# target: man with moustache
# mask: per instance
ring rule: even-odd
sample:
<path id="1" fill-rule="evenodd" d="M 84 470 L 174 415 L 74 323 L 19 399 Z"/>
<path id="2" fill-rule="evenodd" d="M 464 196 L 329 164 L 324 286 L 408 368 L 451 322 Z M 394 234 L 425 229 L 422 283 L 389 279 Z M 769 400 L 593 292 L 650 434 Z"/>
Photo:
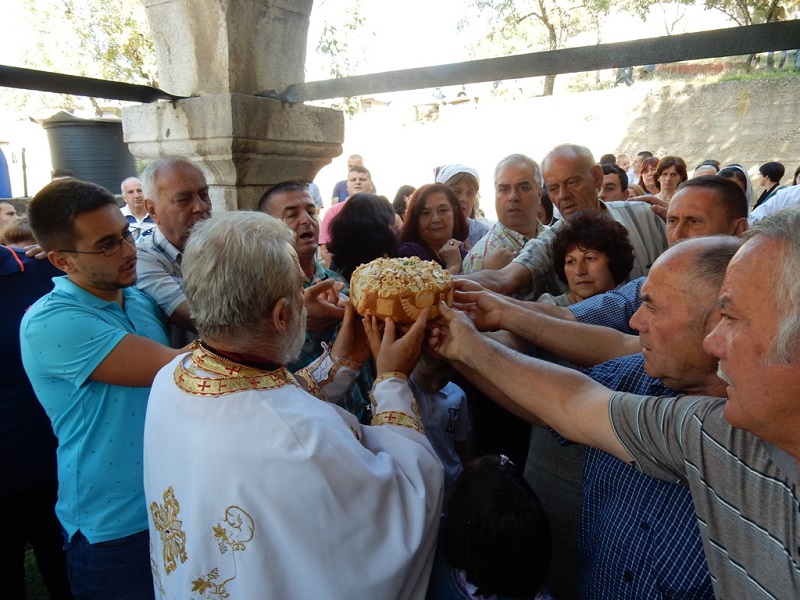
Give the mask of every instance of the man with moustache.
<path id="1" fill-rule="evenodd" d="M 788 209 L 766 218 L 743 234 L 744 243 L 728 265 L 717 303 L 720 320 L 703 341 L 704 350 L 718 359 L 718 375 L 726 384 L 727 399 L 704 396 L 661 397 L 616 393 L 580 374 L 511 353 L 477 333 L 466 316 L 444 308 L 444 322 L 431 343 L 442 354 L 495 385 L 509 403 L 532 418 L 536 416 L 572 440 L 605 450 L 638 470 L 666 481 L 678 482 L 690 489 L 716 598 L 795 598 L 800 588 L 798 561 L 798 498 L 800 447 L 798 442 L 800 378 L 796 364 L 800 343 L 800 317 L 797 300 L 800 278 L 800 209 Z M 656 338 L 644 339 L 645 355 L 652 354 Z M 657 317 L 660 307 L 649 300 L 643 307 Z M 675 338 L 685 334 L 685 330 L 673 332 Z"/>
<path id="2" fill-rule="evenodd" d="M 149 296 L 131 287 L 136 281 L 136 250 L 129 225 L 117 206 L 114 196 L 102 187 L 72 178 L 51 182 L 31 199 L 27 212 L 31 228 L 51 263 L 67 275 L 54 280 L 55 289 L 35 303 L 24 316 L 20 332 L 23 363 L 37 397 L 52 423 L 58 441 L 57 456 L 59 485 L 56 512 L 63 529 L 71 589 L 76 598 L 106 598 L 137 599 L 153 597 L 142 473 L 142 439 L 149 388 L 158 370 L 180 352 L 169 348 L 161 310 Z"/>
<path id="3" fill-rule="evenodd" d="M 668 484 L 635 472 L 611 455 L 588 447 L 583 467 L 582 510 L 579 540 L 578 580 L 581 598 L 712 598 L 712 590 L 693 513 L 690 495 L 685 487 Z M 639 347 L 635 354 L 618 358 L 584 371 L 588 376 L 613 390 L 660 396 L 681 393 L 724 395 L 724 386 L 716 374 L 716 360 L 702 350 L 703 338 L 719 321 L 719 312 L 715 304 L 726 266 L 740 245 L 738 239 L 727 236 L 693 238 L 671 248 L 658 259 L 642 288 L 642 305 L 632 317 L 631 326 L 641 332 L 637 338 L 629 336 Z M 480 328 L 494 329 L 500 326 L 523 336 L 528 328 L 519 327 L 521 306 L 492 294 L 472 292 L 456 294 Z M 576 324 L 571 334 L 581 337 L 584 344 L 596 344 L 591 326 Z M 537 483 L 547 482 L 538 474 L 525 472 Z M 549 506 L 559 520 L 561 507 Z"/>

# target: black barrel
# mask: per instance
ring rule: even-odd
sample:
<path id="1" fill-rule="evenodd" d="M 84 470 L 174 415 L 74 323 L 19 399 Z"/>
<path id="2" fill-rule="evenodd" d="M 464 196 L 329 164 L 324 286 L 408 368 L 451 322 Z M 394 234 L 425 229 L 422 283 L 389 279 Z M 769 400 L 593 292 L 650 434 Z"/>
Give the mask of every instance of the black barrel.
<path id="1" fill-rule="evenodd" d="M 60 112 L 47 119 L 38 121 L 47 132 L 50 147 L 52 168 L 70 169 L 77 178 L 103 186 L 115 194 L 119 194 L 121 181 L 137 174 L 137 164 L 123 139 L 122 121 L 118 119 L 82 119 L 64 112 Z"/>

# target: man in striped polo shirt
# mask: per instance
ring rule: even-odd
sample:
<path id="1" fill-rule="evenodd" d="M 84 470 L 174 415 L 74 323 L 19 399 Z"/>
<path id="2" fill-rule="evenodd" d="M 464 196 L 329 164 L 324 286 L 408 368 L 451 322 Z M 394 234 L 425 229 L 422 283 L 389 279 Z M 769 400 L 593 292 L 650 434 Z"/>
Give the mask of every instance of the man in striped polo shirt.
<path id="1" fill-rule="evenodd" d="M 570 439 L 603 449 L 651 476 L 689 486 L 715 592 L 717 598 L 777 599 L 798 597 L 800 593 L 800 505 L 796 491 L 800 482 L 800 438 L 797 433 L 800 422 L 800 372 L 797 367 L 800 348 L 800 209 L 789 209 L 764 220 L 743 235 L 745 242 L 729 264 L 719 298 L 721 321 L 704 340 L 705 351 L 719 358 L 719 375 L 727 385 L 727 399 L 700 396 L 656 397 L 614 392 L 576 372 L 518 355 L 476 332 L 467 317 L 449 309 L 442 310 L 448 326 L 435 331 L 430 342 L 442 355 L 485 378 L 512 402 L 518 412 L 541 419 Z"/>
<path id="2" fill-rule="evenodd" d="M 635 261 L 629 278 L 634 279 L 647 275 L 652 264 L 667 247 L 667 241 L 664 222 L 645 202 L 603 202 L 597 198 L 603 182 L 603 169 L 595 163 L 591 150 L 582 146 L 565 144 L 556 147 L 547 154 L 542 163 L 544 182 L 550 198 L 559 210 L 564 219 L 581 210 L 604 212 L 625 226 L 634 249 Z M 486 269 L 466 276 L 491 290 L 509 295 L 516 294 L 524 299 L 536 299 L 543 293 L 561 294 L 567 291 L 564 283 L 559 280 L 553 269 L 551 243 L 559 226 L 558 222 L 552 228 L 529 240 L 514 261 L 502 269 L 494 271 Z"/>

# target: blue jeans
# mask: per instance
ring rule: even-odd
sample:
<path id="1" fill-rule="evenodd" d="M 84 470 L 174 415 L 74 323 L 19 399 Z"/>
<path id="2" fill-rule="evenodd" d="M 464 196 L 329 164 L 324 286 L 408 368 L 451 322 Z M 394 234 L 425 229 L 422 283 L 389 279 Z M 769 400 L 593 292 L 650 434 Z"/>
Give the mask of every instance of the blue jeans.
<path id="1" fill-rule="evenodd" d="M 90 544 L 80 531 L 75 534 L 71 541 L 65 541 L 68 573 L 73 596 L 77 600 L 154 600 L 154 593 L 149 548 L 149 531 L 145 531 L 115 540 Z"/>

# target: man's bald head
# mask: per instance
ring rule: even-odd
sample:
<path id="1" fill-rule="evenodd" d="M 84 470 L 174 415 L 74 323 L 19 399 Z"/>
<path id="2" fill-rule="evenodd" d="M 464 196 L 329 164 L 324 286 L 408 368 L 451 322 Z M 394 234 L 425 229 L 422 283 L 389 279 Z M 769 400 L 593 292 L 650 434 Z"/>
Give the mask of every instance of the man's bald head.
<path id="1" fill-rule="evenodd" d="M 581 210 L 597 211 L 601 208 L 597 193 L 603 182 L 603 172 L 601 167 L 595 163 L 592 153 L 587 147 L 571 144 L 562 144 L 550 151 L 545 157 L 542 164 L 545 185 L 550 198 L 565 218 Z"/>

